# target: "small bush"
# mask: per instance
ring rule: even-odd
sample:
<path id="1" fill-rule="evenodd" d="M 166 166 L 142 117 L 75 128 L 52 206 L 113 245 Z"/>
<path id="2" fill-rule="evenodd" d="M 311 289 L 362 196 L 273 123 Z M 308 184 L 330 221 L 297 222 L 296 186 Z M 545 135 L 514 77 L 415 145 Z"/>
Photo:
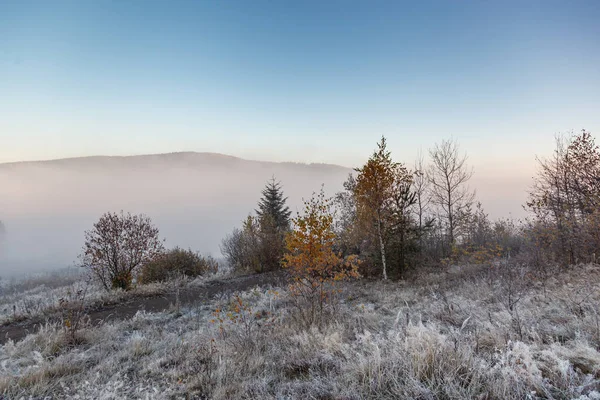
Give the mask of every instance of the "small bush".
<path id="1" fill-rule="evenodd" d="M 287 231 L 275 225 L 273 218 L 268 215 L 260 217 L 248 216 L 244 222 L 241 230 L 236 228 L 232 233 L 224 238 L 221 245 L 221 252 L 234 272 L 243 274 L 250 273 L 259 273 L 276 270 L 281 267 L 281 260 L 285 251 L 285 247 L 284 238 Z"/>
<path id="2" fill-rule="evenodd" d="M 120 289 L 129 290 L 134 276 L 144 264 L 163 252 L 163 241 L 159 237 L 159 231 L 152 223 L 151 219 L 144 215 L 124 214 L 121 210 L 121 213 L 105 213 L 94 225 L 93 229 L 85 232 L 85 241 L 82 253 L 80 256 L 81 266 L 89 270 L 108 292 L 113 289 Z"/>
<path id="3" fill-rule="evenodd" d="M 284 257 L 284 265 L 293 280 L 289 287 L 292 300 L 298 312 L 299 317 L 307 327 L 323 321 L 325 313 L 334 305 L 334 294 L 339 292 L 336 284 L 341 281 L 360 277 L 358 272 L 359 260 L 355 255 L 344 258 L 334 250 L 336 237 L 333 227 L 333 217 L 330 207 L 330 199 L 325 199 L 323 189 L 319 194 L 315 194 L 311 199 L 305 202 L 304 214 L 293 219 L 294 230 L 289 233 L 286 238 L 287 253 Z"/>
<path id="4" fill-rule="evenodd" d="M 218 307 L 212 314 L 213 317 L 210 322 L 219 326 L 219 332 L 222 338 L 227 338 L 235 345 L 239 345 L 239 347 L 248 347 L 256 337 L 258 329 L 262 327 L 269 327 L 274 325 L 278 317 L 270 311 L 257 309 L 248 301 L 236 293 L 224 308 Z M 275 291 L 269 291 L 268 296 L 277 295 Z M 261 292 L 256 292 L 259 296 Z"/>
<path id="5" fill-rule="evenodd" d="M 86 312 L 85 308 L 86 296 L 88 287 L 86 285 L 84 289 L 80 289 L 76 291 L 68 291 L 66 296 L 59 299 L 59 308 L 64 331 L 70 344 L 75 345 L 79 340 L 78 335 L 78 331 L 89 323 L 89 317 Z"/>
<path id="6" fill-rule="evenodd" d="M 210 256 L 204 257 L 191 250 L 186 250 L 179 248 L 175 248 L 158 256 L 143 266 L 139 278 L 139 282 L 144 284 L 154 282 L 164 281 L 179 277 L 195 277 L 204 275 L 208 273 L 215 273 L 218 269 L 218 263 Z"/>

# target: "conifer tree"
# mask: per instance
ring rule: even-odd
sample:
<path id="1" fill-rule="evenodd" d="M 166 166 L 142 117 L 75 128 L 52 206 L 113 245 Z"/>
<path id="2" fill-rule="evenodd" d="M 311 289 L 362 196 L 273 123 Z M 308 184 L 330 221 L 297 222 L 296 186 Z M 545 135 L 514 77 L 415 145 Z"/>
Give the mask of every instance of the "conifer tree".
<path id="1" fill-rule="evenodd" d="M 284 197 L 280 183 L 273 177 L 265 186 L 262 192 L 262 196 L 258 203 L 257 216 L 249 215 L 244 222 L 241 230 L 237 229 L 222 241 L 221 251 L 228 261 L 236 270 L 246 272 L 254 271 L 258 273 L 275 270 L 281 267 L 281 263 L 285 250 L 285 235 L 289 232 L 291 211 L 286 205 L 287 197 Z"/>
<path id="2" fill-rule="evenodd" d="M 284 197 L 283 191 L 281 187 L 281 183 L 276 181 L 274 176 L 266 185 L 262 192 L 262 197 L 258 204 L 258 209 L 256 212 L 260 220 L 272 220 L 277 230 L 281 231 L 285 231 L 289 230 L 291 212 L 286 204 L 287 197 Z"/>
<path id="3" fill-rule="evenodd" d="M 393 161 L 390 153 L 387 149 L 386 138 L 382 137 L 377 149 L 362 168 L 355 169 L 358 173 L 354 190 L 357 206 L 357 217 L 362 227 L 374 237 L 379 244 L 379 249 L 381 258 L 383 279 L 387 279 L 386 243 L 392 234 L 400 235 L 401 247 L 405 246 L 405 234 L 409 228 L 410 222 L 407 210 L 414 204 L 415 197 L 411 190 L 412 182 L 412 175 L 404 165 Z M 402 252 L 401 259 L 403 264 L 404 256 Z"/>

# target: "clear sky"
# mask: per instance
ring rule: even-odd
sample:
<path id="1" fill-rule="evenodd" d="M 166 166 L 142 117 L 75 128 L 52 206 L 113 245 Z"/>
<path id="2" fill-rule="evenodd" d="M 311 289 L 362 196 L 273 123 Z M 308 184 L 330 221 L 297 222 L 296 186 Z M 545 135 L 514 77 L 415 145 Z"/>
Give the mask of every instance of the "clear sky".
<path id="1" fill-rule="evenodd" d="M 599 135 L 600 127 L 600 1 L 407 1 L 187 1 L 45 1 L 5 0 L 0 2 L 0 162 L 102 154 L 119 155 L 183 151 L 212 151 L 256 159 L 335 163 L 355 167 L 369 155 L 381 134 L 388 136 L 390 147 L 399 160 L 411 162 L 415 152 L 451 135 L 460 141 L 478 168 L 521 168 L 536 155 L 550 152 L 554 133 L 585 128 Z"/>

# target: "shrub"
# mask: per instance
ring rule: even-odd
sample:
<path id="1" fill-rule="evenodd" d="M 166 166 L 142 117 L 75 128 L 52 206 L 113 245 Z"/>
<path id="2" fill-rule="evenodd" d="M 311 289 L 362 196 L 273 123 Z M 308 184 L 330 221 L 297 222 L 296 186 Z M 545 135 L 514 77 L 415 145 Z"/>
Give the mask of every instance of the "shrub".
<path id="1" fill-rule="evenodd" d="M 232 233 L 224 238 L 221 245 L 221 252 L 234 272 L 238 273 L 259 272 L 260 268 L 259 238 L 257 228 L 254 217 L 248 216 L 242 229 L 235 228 Z"/>
<path id="2" fill-rule="evenodd" d="M 86 283 L 85 288 L 74 291 L 69 290 L 65 297 L 61 297 L 59 300 L 59 308 L 61 315 L 61 319 L 65 334 L 70 344 L 76 344 L 78 341 L 78 334 L 79 330 L 89 323 L 89 317 L 86 312 L 85 308 L 86 296 L 88 287 Z"/>
<path id="3" fill-rule="evenodd" d="M 289 233 L 286 238 L 287 253 L 284 257 L 284 266 L 290 274 L 293 281 L 289 287 L 292 300 L 303 323 L 308 326 L 321 322 L 327 307 L 332 305 L 333 295 L 337 292 L 336 285 L 339 281 L 359 277 L 358 269 L 359 261 L 356 256 L 350 256 L 345 259 L 340 254 L 335 252 L 336 235 L 333 229 L 333 216 L 330 209 L 330 199 L 325 199 L 323 189 L 321 192 L 305 202 L 304 214 L 293 219 L 294 230 Z"/>
<path id="4" fill-rule="evenodd" d="M 186 250 L 177 247 L 169 251 L 159 255 L 142 267 L 139 278 L 140 283 L 146 283 L 170 280 L 177 277 L 195 277 L 204 275 L 208 273 L 215 273 L 218 269 L 218 263 L 211 256 L 203 257 L 190 249 Z"/>
<path id="5" fill-rule="evenodd" d="M 106 290 L 121 288 L 126 290 L 130 289 L 133 277 L 145 263 L 163 252 L 163 240 L 159 240 L 159 231 L 152 223 L 151 219 L 144 215 L 126 214 L 122 213 L 105 213 L 94 225 L 92 230 L 85 232 L 85 241 L 81 257 L 81 265 L 90 270 Z"/>
<path id="6" fill-rule="evenodd" d="M 275 220 L 269 215 L 264 215 L 260 217 L 248 216 L 244 222 L 241 230 L 236 228 L 232 233 L 223 239 L 221 246 L 221 252 L 233 270 L 238 273 L 258 273 L 275 270 L 280 268 L 282 259 L 285 249 L 284 237 L 287 232 L 275 225 Z"/>
<path id="7" fill-rule="evenodd" d="M 242 348 L 246 348 L 251 345 L 256 337 L 257 330 L 261 327 L 272 327 L 277 320 L 277 316 L 270 311 L 264 310 L 259 310 L 255 307 L 247 300 L 241 297 L 237 292 L 223 308 L 219 307 L 212 314 L 213 317 L 210 322 L 219 326 L 219 332 L 222 338 L 227 338 L 235 345 Z M 276 296 L 278 292 L 270 291 L 266 293 L 270 296 Z"/>

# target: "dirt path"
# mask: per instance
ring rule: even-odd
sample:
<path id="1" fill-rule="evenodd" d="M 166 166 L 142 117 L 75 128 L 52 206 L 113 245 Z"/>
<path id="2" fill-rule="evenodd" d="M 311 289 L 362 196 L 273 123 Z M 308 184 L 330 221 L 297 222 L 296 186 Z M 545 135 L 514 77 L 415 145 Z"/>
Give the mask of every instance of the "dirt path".
<path id="1" fill-rule="evenodd" d="M 264 273 L 210 281 L 201 286 L 179 289 L 179 303 L 184 306 L 207 300 L 218 294 L 222 294 L 245 290 L 255 286 L 274 285 L 280 285 L 286 280 L 282 273 Z M 124 302 L 89 310 L 88 314 L 92 323 L 97 325 L 108 321 L 128 319 L 134 316 L 138 311 L 143 310 L 147 312 L 158 312 L 166 310 L 177 301 L 177 295 L 174 291 L 159 296 L 139 297 L 133 298 Z M 10 339 L 16 342 L 31 333 L 37 332 L 41 326 L 48 322 L 54 322 L 58 319 L 39 319 L 31 319 L 7 325 L 0 326 L 0 344 L 4 344 Z"/>

